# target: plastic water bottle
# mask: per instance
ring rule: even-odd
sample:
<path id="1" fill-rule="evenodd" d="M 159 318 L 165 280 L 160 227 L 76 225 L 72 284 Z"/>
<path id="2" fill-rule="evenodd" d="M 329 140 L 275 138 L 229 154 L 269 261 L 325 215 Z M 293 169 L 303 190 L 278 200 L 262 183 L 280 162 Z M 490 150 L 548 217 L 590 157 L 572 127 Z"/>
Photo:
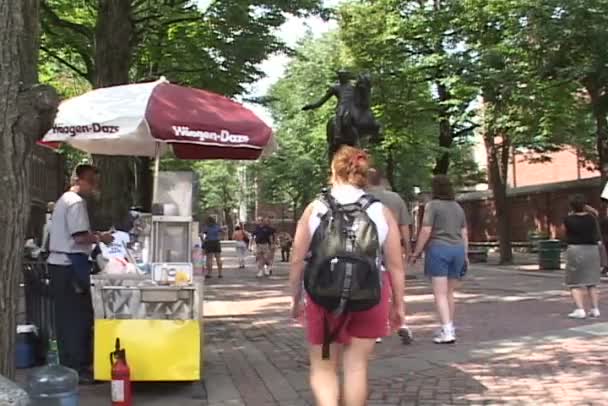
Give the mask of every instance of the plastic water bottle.
<path id="1" fill-rule="evenodd" d="M 59 360 L 56 340 L 51 340 L 47 357 L 47 365 L 32 372 L 28 378 L 27 387 L 26 389 L 29 395 L 31 401 L 30 406 L 79 406 L 78 384 L 79 378 L 77 372 L 69 368 L 59 365 Z"/>
<path id="2" fill-rule="evenodd" d="M 193 247 L 192 254 L 193 273 L 197 275 L 202 275 L 204 270 L 205 263 L 204 262 L 204 255 L 202 247 L 198 243 Z"/>

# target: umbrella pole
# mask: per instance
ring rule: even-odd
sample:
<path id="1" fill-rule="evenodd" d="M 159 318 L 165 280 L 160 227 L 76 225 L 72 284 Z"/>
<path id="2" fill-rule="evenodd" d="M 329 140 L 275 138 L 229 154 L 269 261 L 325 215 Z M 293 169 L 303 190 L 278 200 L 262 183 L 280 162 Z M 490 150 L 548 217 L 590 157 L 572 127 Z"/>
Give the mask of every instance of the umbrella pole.
<path id="1" fill-rule="evenodd" d="M 152 204 L 153 204 L 157 203 L 158 187 L 158 180 L 160 168 L 160 144 L 158 143 L 156 144 L 155 157 L 154 171 L 153 178 L 153 189 Z"/>

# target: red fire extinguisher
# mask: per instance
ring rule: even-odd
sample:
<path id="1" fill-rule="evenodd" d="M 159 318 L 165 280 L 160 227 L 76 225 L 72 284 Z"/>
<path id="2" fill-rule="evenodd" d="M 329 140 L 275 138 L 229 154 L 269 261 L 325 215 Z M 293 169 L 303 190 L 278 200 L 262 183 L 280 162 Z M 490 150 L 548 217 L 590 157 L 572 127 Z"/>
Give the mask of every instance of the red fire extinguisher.
<path id="1" fill-rule="evenodd" d="M 120 348 L 120 341 L 117 337 L 115 347 L 115 351 L 110 353 L 111 373 L 112 380 L 111 385 L 111 394 L 112 406 L 132 406 L 131 382 L 130 377 L 130 370 L 126 358 L 126 350 Z"/>

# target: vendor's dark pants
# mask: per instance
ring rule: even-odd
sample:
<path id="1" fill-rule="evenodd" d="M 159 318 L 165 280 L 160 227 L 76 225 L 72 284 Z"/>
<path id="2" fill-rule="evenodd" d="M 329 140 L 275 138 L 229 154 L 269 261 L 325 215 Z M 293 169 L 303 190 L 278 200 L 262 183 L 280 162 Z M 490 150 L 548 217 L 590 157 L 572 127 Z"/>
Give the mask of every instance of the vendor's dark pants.
<path id="1" fill-rule="evenodd" d="M 70 266 L 49 265 L 50 285 L 54 301 L 55 323 L 55 334 L 58 345 L 60 363 L 81 373 L 87 371 L 92 364 L 92 340 L 93 314 L 90 287 L 81 293 L 77 293 L 75 286 L 74 274 Z"/>

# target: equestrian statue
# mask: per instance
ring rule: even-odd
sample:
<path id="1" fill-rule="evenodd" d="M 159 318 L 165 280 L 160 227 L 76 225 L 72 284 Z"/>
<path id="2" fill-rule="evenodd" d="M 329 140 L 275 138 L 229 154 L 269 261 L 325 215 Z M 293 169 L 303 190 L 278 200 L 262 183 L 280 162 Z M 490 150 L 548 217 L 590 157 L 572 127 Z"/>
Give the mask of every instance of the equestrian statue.
<path id="1" fill-rule="evenodd" d="M 352 74 L 344 69 L 337 72 L 338 83 L 329 88 L 325 95 L 317 102 L 304 106 L 302 110 L 306 111 L 316 109 L 322 106 L 331 98 L 335 96 L 338 100 L 335 115 L 327 122 L 327 133 L 328 153 L 330 161 L 341 145 L 360 146 L 363 137 L 369 136 L 371 142 L 378 142 L 380 138 L 381 126 L 375 119 L 371 110 L 371 92 L 372 84 L 369 74 L 360 74 L 353 87 L 352 80 Z"/>

